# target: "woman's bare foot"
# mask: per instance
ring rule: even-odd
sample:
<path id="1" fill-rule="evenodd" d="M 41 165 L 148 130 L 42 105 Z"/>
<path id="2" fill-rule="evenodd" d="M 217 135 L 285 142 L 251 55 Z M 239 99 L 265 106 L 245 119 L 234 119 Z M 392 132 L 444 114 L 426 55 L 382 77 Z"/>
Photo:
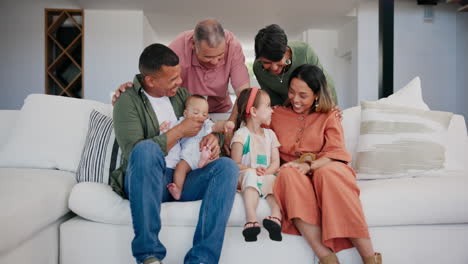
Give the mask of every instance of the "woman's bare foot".
<path id="1" fill-rule="evenodd" d="M 180 200 L 181 194 L 181 190 L 175 183 L 171 183 L 167 185 L 168 190 L 175 200 Z"/>
<path id="2" fill-rule="evenodd" d="M 211 151 L 206 145 L 202 150 L 200 154 L 200 159 L 198 165 L 199 168 L 203 168 L 209 161 L 211 155 Z"/>

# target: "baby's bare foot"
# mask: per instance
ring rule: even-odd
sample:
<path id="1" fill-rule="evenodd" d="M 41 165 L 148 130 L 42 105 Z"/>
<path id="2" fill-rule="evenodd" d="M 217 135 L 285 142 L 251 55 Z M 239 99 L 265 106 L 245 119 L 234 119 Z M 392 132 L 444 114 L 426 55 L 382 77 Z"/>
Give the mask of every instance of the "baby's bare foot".
<path id="1" fill-rule="evenodd" d="M 171 183 L 167 185 L 168 190 L 175 200 L 180 200 L 181 194 L 181 190 L 175 183 Z"/>
<path id="2" fill-rule="evenodd" d="M 209 161 L 211 154 L 211 150 L 206 146 L 205 146 L 200 154 L 200 159 L 198 165 L 199 168 L 203 168 Z"/>

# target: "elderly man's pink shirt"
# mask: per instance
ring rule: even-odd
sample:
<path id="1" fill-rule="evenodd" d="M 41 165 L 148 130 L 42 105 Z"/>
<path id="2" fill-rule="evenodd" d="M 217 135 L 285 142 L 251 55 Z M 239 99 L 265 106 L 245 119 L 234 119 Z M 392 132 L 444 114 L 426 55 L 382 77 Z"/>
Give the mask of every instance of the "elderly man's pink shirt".
<path id="1" fill-rule="evenodd" d="M 231 32 L 225 30 L 225 39 L 226 43 L 225 56 L 219 63 L 216 68 L 211 69 L 207 69 L 201 65 L 196 57 L 192 44 L 194 31 L 190 30 L 180 34 L 169 46 L 179 57 L 179 63 L 181 67 L 181 77 L 183 81 L 182 87 L 186 88 L 193 94 L 208 96 L 209 112 L 227 112 L 231 108 L 232 103 L 228 93 L 228 83 L 230 78 L 233 88 L 235 89 L 249 82 L 249 76 L 248 71 L 245 65 L 245 58 L 240 44 Z"/>

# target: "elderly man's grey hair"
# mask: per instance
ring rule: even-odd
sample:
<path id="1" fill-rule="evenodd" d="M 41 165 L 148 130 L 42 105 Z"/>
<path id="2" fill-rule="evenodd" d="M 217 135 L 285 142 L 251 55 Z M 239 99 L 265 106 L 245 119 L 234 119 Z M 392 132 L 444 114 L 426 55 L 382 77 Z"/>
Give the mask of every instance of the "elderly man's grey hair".
<path id="1" fill-rule="evenodd" d="M 221 24 L 217 20 L 213 19 L 206 19 L 199 22 L 196 26 L 194 32 L 194 37 L 195 45 L 199 47 L 200 41 L 206 41 L 210 48 L 216 48 L 225 39 L 225 35 L 224 30 Z"/>

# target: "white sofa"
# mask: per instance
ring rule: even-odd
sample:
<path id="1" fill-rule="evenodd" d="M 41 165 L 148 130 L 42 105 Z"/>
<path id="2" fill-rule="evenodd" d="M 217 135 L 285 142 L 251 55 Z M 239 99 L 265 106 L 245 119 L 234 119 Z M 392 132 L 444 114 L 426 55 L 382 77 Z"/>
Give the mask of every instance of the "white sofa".
<path id="1" fill-rule="evenodd" d="M 112 192 L 108 185 L 93 183 L 76 184 L 74 172 L 54 169 L 13 168 L 3 165 L 0 171 L 0 264 L 14 263 L 67 264 L 100 263 L 134 263 L 130 245 L 133 235 L 128 201 L 122 199 Z M 385 263 L 403 264 L 408 263 L 443 263 L 464 264 L 468 262 L 468 167 L 461 171 L 427 177 L 419 177 L 363 181 L 357 181 L 361 191 L 361 199 L 375 249 L 382 253 Z M 262 230 L 258 243 L 244 243 L 241 233 L 244 222 L 244 212 L 241 197 L 237 194 L 226 232 L 220 264 L 247 263 L 314 263 L 314 255 L 301 236 L 283 235 L 283 242 L 274 242 L 268 239 L 266 230 Z M 181 263 L 186 252 L 191 246 L 200 202 L 175 202 L 164 204 L 161 211 L 163 227 L 160 236 L 168 250 L 165 264 Z M 463 116 L 455 115 L 449 127 L 450 141 L 447 147 L 462 157 L 468 157 L 468 140 Z M 356 107 L 344 111 L 343 123 L 348 150 L 354 154 L 359 131 L 360 109 Z M 0 110 L 0 153 L 10 137 L 21 111 Z M 362 263 L 354 248 L 338 253 L 341 263 Z M 260 220 L 269 214 L 268 205 L 262 200 L 258 212 Z M 55 133 L 66 134 L 69 127 L 64 126 L 62 131 L 49 131 Z M 90 113 L 77 111 L 75 115 L 87 115 Z M 81 133 L 86 134 L 85 128 Z"/>

